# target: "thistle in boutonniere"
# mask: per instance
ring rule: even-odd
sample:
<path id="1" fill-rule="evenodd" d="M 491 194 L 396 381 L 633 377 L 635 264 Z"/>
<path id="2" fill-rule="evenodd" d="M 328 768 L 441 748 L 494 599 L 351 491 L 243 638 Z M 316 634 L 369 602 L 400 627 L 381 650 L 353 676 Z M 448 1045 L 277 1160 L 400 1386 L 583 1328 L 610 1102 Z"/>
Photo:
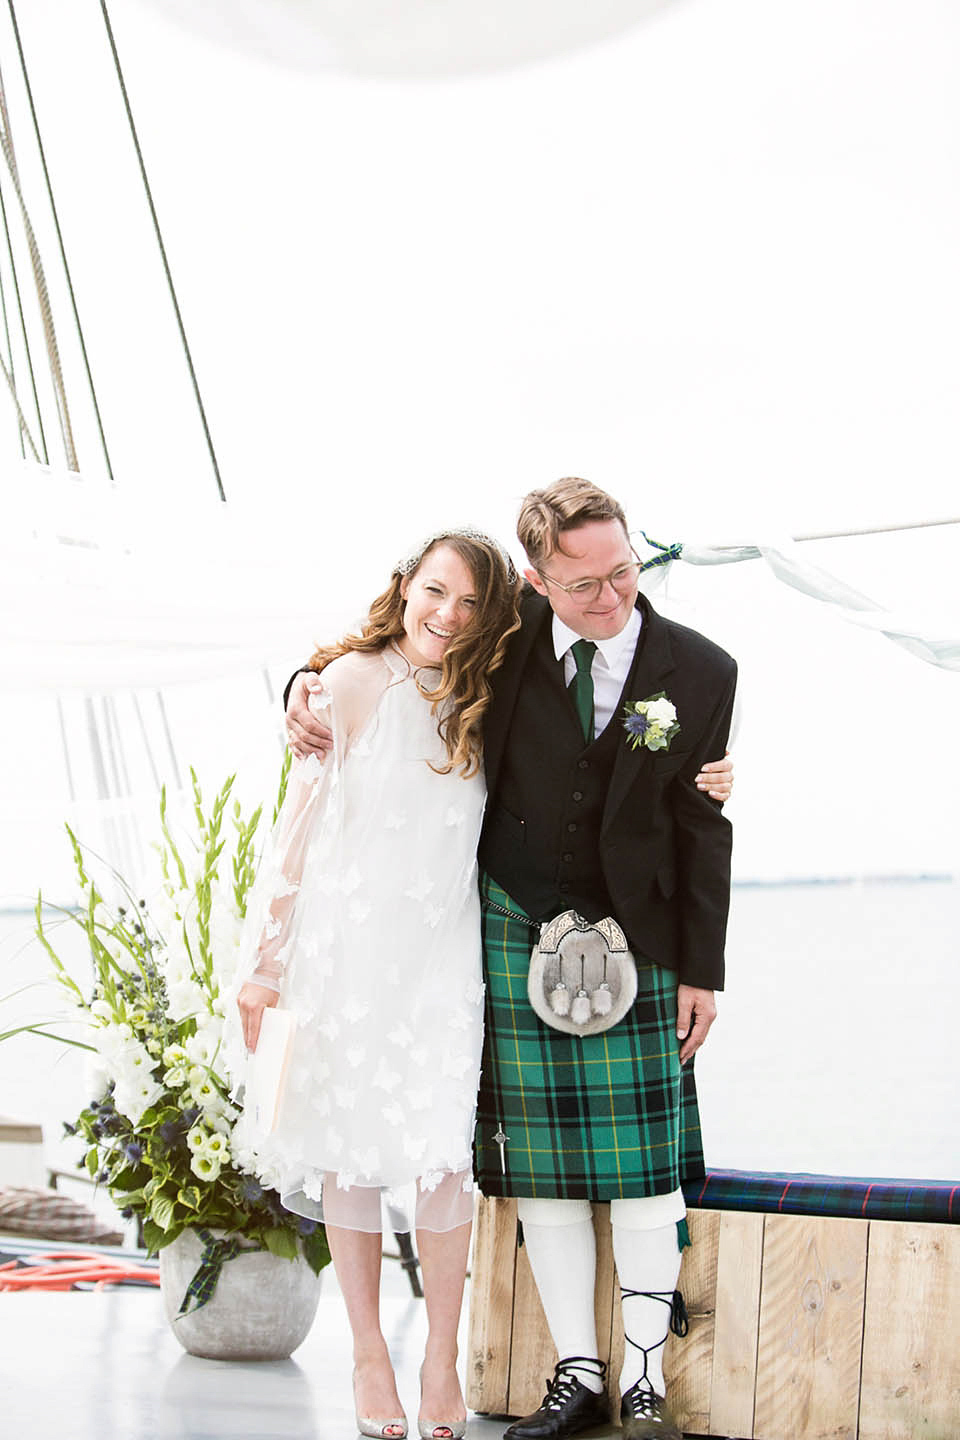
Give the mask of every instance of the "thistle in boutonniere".
<path id="1" fill-rule="evenodd" d="M 635 749 L 642 746 L 652 751 L 667 750 L 681 728 L 677 722 L 675 706 L 667 698 L 665 692 L 659 692 L 645 700 L 628 702 L 625 708 L 624 728 L 627 732 L 629 748 Z"/>

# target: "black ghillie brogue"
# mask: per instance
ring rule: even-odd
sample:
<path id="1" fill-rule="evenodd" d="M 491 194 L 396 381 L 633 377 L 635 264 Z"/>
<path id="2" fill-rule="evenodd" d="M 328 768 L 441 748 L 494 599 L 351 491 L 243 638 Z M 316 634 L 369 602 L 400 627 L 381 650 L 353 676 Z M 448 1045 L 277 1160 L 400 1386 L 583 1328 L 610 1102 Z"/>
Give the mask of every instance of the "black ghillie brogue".
<path id="1" fill-rule="evenodd" d="M 596 1376 L 605 1387 L 606 1364 L 595 1358 L 574 1356 L 560 1360 L 556 1365 L 553 1378 L 547 1381 L 546 1395 L 538 1410 L 532 1414 L 511 1424 L 504 1433 L 504 1440 L 563 1440 L 591 1427 L 609 1423 L 610 1410 L 605 1388 L 596 1393 L 576 1378 L 576 1370 Z"/>
<path id="2" fill-rule="evenodd" d="M 623 1440 L 683 1440 L 683 1436 L 664 1398 L 651 1389 L 644 1380 L 640 1380 L 622 1396 L 620 1415 Z"/>

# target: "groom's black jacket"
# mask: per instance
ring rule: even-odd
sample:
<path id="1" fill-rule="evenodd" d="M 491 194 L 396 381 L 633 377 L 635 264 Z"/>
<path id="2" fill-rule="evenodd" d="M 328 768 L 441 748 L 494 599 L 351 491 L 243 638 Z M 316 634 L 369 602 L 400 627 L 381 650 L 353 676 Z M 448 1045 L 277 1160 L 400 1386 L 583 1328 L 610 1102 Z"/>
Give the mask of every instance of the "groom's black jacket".
<path id="1" fill-rule="evenodd" d="M 732 657 L 698 633 L 661 617 L 642 595 L 638 602 L 644 619 L 631 671 L 611 722 L 590 746 L 586 746 L 552 646 L 551 609 L 544 598 L 531 591 L 521 598 L 521 630 L 512 637 L 504 664 L 494 677 L 494 696 L 483 727 L 488 800 L 479 863 L 534 919 L 541 920 L 573 906 L 592 919 L 611 912 L 624 928 L 633 950 L 674 971 L 685 984 L 722 989 L 730 871 L 731 830 L 720 806 L 692 784 L 703 763 L 722 757 L 728 736 L 737 670 Z M 666 752 L 631 747 L 623 723 L 623 704 L 662 693 L 675 705 L 680 729 Z"/>

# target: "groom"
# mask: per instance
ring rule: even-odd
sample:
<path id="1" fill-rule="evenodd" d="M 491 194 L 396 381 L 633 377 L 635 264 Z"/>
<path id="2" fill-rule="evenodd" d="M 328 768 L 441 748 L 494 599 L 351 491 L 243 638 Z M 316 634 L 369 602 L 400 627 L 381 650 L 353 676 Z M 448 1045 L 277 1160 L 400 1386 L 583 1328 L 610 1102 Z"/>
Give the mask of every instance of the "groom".
<path id="1" fill-rule="evenodd" d="M 683 1330 L 682 1300 L 674 1294 L 687 1233 L 681 1180 L 704 1173 L 692 1067 L 680 1068 L 702 1043 L 715 1015 L 714 990 L 721 988 L 729 885 L 730 827 L 710 794 L 703 764 L 724 753 L 737 673 L 733 659 L 703 636 L 660 617 L 638 590 L 639 567 L 619 503 L 585 480 L 569 478 L 525 497 L 517 532 L 529 561 L 519 629 L 497 674 L 483 735 L 489 805 L 479 849 L 487 990 L 486 1026 L 475 1147 L 477 1179 L 484 1195 L 516 1197 L 529 1259 L 560 1360 L 539 1410 L 507 1428 L 509 1440 L 557 1440 L 610 1419 L 594 1321 L 595 1250 L 590 1201 L 609 1202 L 626 1342 L 620 1385 L 624 1440 L 682 1440 L 665 1400 L 662 1357 L 669 1327 Z M 539 924 L 571 909 L 591 922 L 611 915 L 625 933 L 638 970 L 638 996 L 622 1020 L 602 1033 L 581 1037 L 545 1025 L 527 1001 L 527 971 Z M 678 728 L 662 749 L 636 718 L 627 729 L 625 706 L 661 697 L 673 707 Z M 312 729 L 297 689 L 288 712 L 294 728 Z"/>

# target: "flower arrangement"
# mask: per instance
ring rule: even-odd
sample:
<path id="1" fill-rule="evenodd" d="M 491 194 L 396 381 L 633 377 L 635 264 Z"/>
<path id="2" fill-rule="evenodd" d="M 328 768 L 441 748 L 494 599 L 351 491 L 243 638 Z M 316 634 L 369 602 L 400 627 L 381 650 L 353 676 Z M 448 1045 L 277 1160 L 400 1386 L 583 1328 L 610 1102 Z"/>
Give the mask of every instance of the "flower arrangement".
<path id="1" fill-rule="evenodd" d="M 160 805 L 162 886 L 154 901 L 137 900 L 122 877 L 113 872 L 116 892 L 126 903 L 109 904 L 88 871 L 83 848 L 67 826 L 85 905 L 64 915 L 85 930 L 93 964 L 93 992 L 87 995 L 56 954 L 41 894 L 36 904 L 36 932 L 53 965 L 56 976 L 90 1030 L 89 1042 L 71 1040 L 92 1052 L 88 1076 L 93 1097 L 66 1131 L 80 1136 L 86 1147 L 83 1161 L 91 1177 L 107 1187 L 125 1217 L 138 1216 L 147 1250 L 154 1252 L 173 1242 L 188 1226 L 200 1232 L 215 1228 L 243 1237 L 244 1246 L 293 1259 L 301 1252 L 316 1273 L 330 1260 L 322 1226 L 283 1210 L 276 1192 L 260 1183 L 253 1155 L 234 1140 L 237 1114 L 220 1059 L 227 995 L 236 968 L 248 896 L 255 872 L 254 842 L 262 807 L 245 820 L 238 801 L 232 810 L 233 845 L 228 850 L 224 824 L 234 777 L 228 778 L 206 815 L 199 781 L 191 769 L 196 832 L 190 854 L 173 840 L 163 791 Z M 275 817 L 285 792 L 290 753 L 282 771 Z"/>
<path id="2" fill-rule="evenodd" d="M 675 707 L 662 691 L 644 700 L 628 702 L 625 707 L 624 728 L 627 732 L 630 748 L 635 749 L 641 746 L 652 751 L 667 750 L 674 738 L 680 731 Z"/>

